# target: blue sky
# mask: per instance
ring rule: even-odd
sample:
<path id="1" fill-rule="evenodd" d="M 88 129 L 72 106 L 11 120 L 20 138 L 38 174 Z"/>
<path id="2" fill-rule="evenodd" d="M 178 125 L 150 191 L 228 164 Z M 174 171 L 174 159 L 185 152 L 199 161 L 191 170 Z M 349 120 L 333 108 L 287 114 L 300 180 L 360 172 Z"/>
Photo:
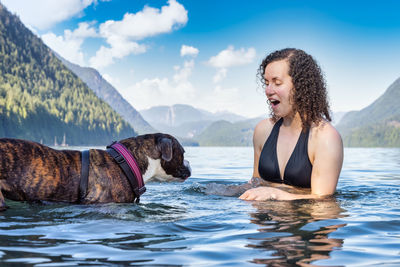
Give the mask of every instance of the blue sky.
<path id="1" fill-rule="evenodd" d="M 328 86 L 332 111 L 346 111 L 362 109 L 379 97 L 400 75 L 400 1 L 298 1 L 294 0 L 280 1 L 173 0 L 167 1 L 143 0 L 0 0 L 12 12 L 18 14 L 24 23 L 45 41 L 47 45 L 72 62 L 85 66 L 95 67 L 136 109 L 141 110 L 152 106 L 182 103 L 215 112 L 225 110 L 249 117 L 268 114 L 264 93 L 256 81 L 257 67 L 266 54 L 278 49 L 289 47 L 301 48 L 315 57 L 324 71 Z"/>

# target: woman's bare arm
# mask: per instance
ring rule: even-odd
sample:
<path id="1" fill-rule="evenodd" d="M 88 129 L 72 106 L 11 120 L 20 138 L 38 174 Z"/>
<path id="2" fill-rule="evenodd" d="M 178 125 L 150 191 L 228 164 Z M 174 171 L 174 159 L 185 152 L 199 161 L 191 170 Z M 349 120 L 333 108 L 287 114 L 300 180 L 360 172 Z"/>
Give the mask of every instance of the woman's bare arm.
<path id="1" fill-rule="evenodd" d="M 259 160 L 262 149 L 265 142 L 272 129 L 273 125 L 273 123 L 268 119 L 267 119 L 260 121 L 256 126 L 253 135 L 253 144 L 254 156 L 253 173 L 253 177 L 260 177 L 258 170 Z"/>

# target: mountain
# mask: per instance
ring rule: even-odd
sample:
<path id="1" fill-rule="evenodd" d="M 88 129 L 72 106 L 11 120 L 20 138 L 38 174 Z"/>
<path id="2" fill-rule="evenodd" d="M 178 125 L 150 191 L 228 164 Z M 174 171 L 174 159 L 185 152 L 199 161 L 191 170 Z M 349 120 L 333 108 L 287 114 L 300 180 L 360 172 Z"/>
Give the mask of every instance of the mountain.
<path id="1" fill-rule="evenodd" d="M 206 120 L 208 121 L 200 121 L 186 122 L 181 124 L 177 126 L 171 126 L 159 124 L 157 126 L 160 131 L 168 133 L 175 136 L 179 136 L 184 137 L 189 139 L 193 139 L 214 122 L 210 121 Z"/>
<path id="2" fill-rule="evenodd" d="M 347 112 L 333 112 L 332 115 L 332 125 L 336 126 L 337 125 L 340 123 L 341 119 L 345 116 Z"/>
<path id="3" fill-rule="evenodd" d="M 184 123 L 191 122 L 202 121 L 211 120 L 209 121 L 225 120 L 233 122 L 245 119 L 244 117 L 231 113 L 227 112 L 223 112 L 213 113 L 200 109 L 195 108 L 189 105 L 179 104 L 171 106 L 158 106 L 150 108 L 145 110 L 141 110 L 140 112 L 146 120 L 155 125 L 160 125 L 176 126 Z"/>
<path id="4" fill-rule="evenodd" d="M 179 104 L 171 106 L 158 106 L 148 109 L 140 111 L 144 118 L 146 120 L 157 129 L 164 132 L 170 133 L 174 135 L 188 138 L 192 138 L 200 134 L 203 130 L 214 122 L 220 120 L 225 120 L 233 122 L 245 119 L 244 117 L 228 112 L 223 112 L 213 113 L 200 109 L 195 108 L 189 105 Z"/>
<path id="5" fill-rule="evenodd" d="M 106 103 L 98 98 L 79 78 L 66 67 L 42 41 L 23 25 L 17 16 L 13 15 L 0 3 L 0 122 L 0 136 L 28 139 L 53 145 L 55 141 L 61 142 L 65 136 L 67 143 L 71 145 L 97 145 L 109 143 L 110 141 L 136 135 L 132 127 L 126 122 Z"/>
<path id="6" fill-rule="evenodd" d="M 254 129 L 258 122 L 262 120 L 262 118 L 255 118 L 232 123 L 224 120 L 215 122 L 208 127 L 196 138 L 198 141 L 200 146 L 252 146 L 252 141 Z"/>
<path id="7" fill-rule="evenodd" d="M 337 127 L 337 128 L 342 135 L 345 146 L 372 146 L 395 147 L 400 147 L 400 77 L 376 100 L 370 105 L 359 111 L 348 112 L 341 120 Z"/>
<path id="8" fill-rule="evenodd" d="M 107 103 L 116 111 L 140 134 L 152 133 L 157 131 L 146 121 L 143 118 L 140 113 L 127 102 L 119 93 L 115 88 L 102 77 L 98 71 L 92 68 L 88 67 L 82 67 L 78 65 L 74 64 L 70 62 L 58 55 L 57 55 L 60 60 L 84 82 L 88 85 L 88 86 L 99 98 L 103 100 Z"/>

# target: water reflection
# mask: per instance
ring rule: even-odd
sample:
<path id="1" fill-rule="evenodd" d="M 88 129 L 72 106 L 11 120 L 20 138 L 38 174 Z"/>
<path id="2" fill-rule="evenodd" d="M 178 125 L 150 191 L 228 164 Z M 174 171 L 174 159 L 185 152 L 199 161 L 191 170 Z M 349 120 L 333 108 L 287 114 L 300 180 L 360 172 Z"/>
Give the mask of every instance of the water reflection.
<path id="1" fill-rule="evenodd" d="M 264 234 L 257 238 L 251 238 L 247 247 L 264 250 L 268 252 L 266 258 L 257 258 L 252 260 L 253 263 L 266 264 L 269 266 L 291 266 L 295 265 L 306 266 L 311 264 L 316 261 L 330 258 L 330 252 L 335 249 L 341 248 L 343 244 L 343 239 L 330 238 L 329 234 L 346 225 L 340 218 L 343 218 L 345 210 L 341 208 L 336 198 L 332 197 L 320 200 L 312 200 L 251 202 L 256 209 L 256 212 L 249 213 L 252 219 L 249 221 L 261 227 L 257 230 Z M 204 192 L 207 194 L 225 196 L 238 196 L 250 188 L 260 186 L 273 186 L 292 193 L 306 194 L 309 193 L 309 189 L 299 189 L 279 184 L 269 183 L 258 178 L 252 178 L 250 183 L 243 183 L 238 185 L 232 184 L 210 183 L 205 186 Z"/>
<path id="2" fill-rule="evenodd" d="M 341 248 L 343 244 L 343 239 L 330 238 L 329 234 L 346 225 L 339 218 L 345 217 L 344 212 L 335 198 L 317 201 L 313 200 L 253 202 L 252 205 L 256 208 L 256 212 L 250 213 L 251 218 L 251 222 L 259 226 L 258 231 L 262 233 L 274 233 L 275 235 L 264 238 L 250 239 L 247 247 L 264 250 L 269 252 L 265 258 L 256 258 L 251 262 L 259 264 L 265 264 L 269 266 L 291 266 L 295 265 L 304 266 L 316 266 L 312 263 L 318 260 L 329 259 L 331 251 Z"/>

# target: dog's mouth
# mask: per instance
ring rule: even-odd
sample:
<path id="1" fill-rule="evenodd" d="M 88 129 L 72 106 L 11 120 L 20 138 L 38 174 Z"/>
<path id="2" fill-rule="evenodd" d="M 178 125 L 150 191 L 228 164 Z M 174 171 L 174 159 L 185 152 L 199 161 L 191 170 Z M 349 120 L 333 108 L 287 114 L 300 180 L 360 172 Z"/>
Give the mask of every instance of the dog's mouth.
<path id="1" fill-rule="evenodd" d="M 186 160 L 184 160 L 182 166 L 176 170 L 174 177 L 183 182 L 191 176 L 191 168 L 189 162 Z"/>
<path id="2" fill-rule="evenodd" d="M 186 176 L 185 176 L 179 179 L 183 180 L 182 181 L 182 182 L 187 180 L 190 176 L 190 174 Z"/>
<path id="3" fill-rule="evenodd" d="M 189 175 L 190 176 L 185 176 L 179 177 L 171 176 L 167 178 L 163 177 L 158 177 L 156 176 L 151 179 L 151 181 L 164 182 L 168 183 L 171 182 L 183 182 L 191 176 Z"/>
<path id="4" fill-rule="evenodd" d="M 154 176 L 154 180 L 158 181 L 171 182 L 182 182 L 189 178 L 191 175 L 191 168 L 189 163 L 187 160 L 183 160 L 178 165 L 177 162 L 165 162 L 167 161 L 162 162 L 162 168 L 164 173 L 158 173 L 160 174 Z M 172 166 L 176 164 L 179 166 Z"/>
<path id="5" fill-rule="evenodd" d="M 187 180 L 191 175 L 191 170 L 190 166 L 181 166 L 181 167 L 175 170 L 170 173 L 164 173 L 164 175 L 159 176 L 155 176 L 151 179 L 154 181 L 165 182 L 183 182 Z"/>
<path id="6" fill-rule="evenodd" d="M 184 166 L 186 169 L 186 174 L 188 175 L 184 176 L 184 180 L 185 180 L 190 177 L 192 171 L 190 165 L 189 161 L 185 160 L 184 161 Z"/>
<path id="7" fill-rule="evenodd" d="M 187 168 L 184 169 L 179 171 L 179 175 L 177 179 L 181 179 L 179 180 L 182 181 L 182 182 L 188 179 L 191 175 L 191 170 Z"/>
<path id="8" fill-rule="evenodd" d="M 177 176 L 178 181 L 181 181 L 182 182 L 188 179 L 191 175 L 191 170 L 190 166 L 184 166 L 183 168 L 179 169 Z M 175 176 L 174 178 L 176 178 Z"/>

